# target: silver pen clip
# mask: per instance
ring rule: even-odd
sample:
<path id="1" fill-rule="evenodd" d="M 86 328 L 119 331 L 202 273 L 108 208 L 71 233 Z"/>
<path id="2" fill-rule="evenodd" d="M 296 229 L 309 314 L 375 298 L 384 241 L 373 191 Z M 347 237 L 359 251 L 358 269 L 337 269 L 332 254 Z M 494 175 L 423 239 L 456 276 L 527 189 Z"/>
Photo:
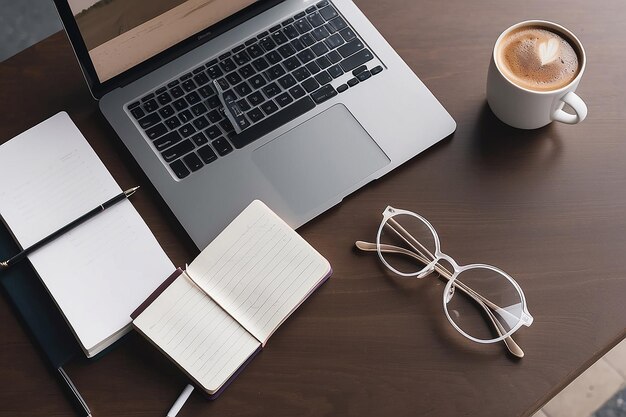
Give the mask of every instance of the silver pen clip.
<path id="1" fill-rule="evenodd" d="M 225 115 L 232 125 L 236 133 L 239 134 L 248 127 L 251 125 L 246 118 L 243 112 L 233 97 L 229 94 L 225 94 L 222 87 L 217 80 L 213 80 L 213 84 L 224 109 L 224 113 Z"/>

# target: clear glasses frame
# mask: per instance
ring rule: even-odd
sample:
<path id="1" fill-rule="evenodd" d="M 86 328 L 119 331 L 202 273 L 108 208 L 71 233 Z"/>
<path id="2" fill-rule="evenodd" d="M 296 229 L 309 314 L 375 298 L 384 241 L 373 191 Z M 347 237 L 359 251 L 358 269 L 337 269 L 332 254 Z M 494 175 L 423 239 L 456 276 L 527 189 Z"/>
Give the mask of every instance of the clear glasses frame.
<path id="1" fill-rule="evenodd" d="M 512 354 L 519 357 L 523 357 L 524 353 L 511 337 L 521 326 L 531 326 L 533 318 L 528 311 L 526 300 L 523 291 L 519 285 L 510 275 L 496 267 L 485 264 L 472 264 L 461 266 L 450 256 L 442 252 L 438 234 L 428 220 L 416 213 L 388 206 L 383 213 L 383 217 L 376 236 L 376 244 L 360 241 L 355 242 L 358 249 L 366 251 L 376 251 L 381 261 L 389 270 L 402 277 L 408 277 L 423 278 L 434 272 L 438 272 L 440 276 L 447 280 L 443 295 L 443 307 L 448 320 L 456 330 L 469 339 L 478 343 L 492 343 L 503 341 Z M 507 314 L 506 310 L 501 308 L 457 279 L 459 274 L 473 269 L 484 269 L 494 272 L 510 282 L 519 294 L 521 307 L 520 314 L 515 316 L 516 323 L 506 330 L 494 313 Z M 474 337 L 466 332 L 457 325 L 450 315 L 447 305 L 454 294 L 455 289 L 462 291 L 474 301 L 483 309 L 497 333 L 497 337 L 487 340 Z M 393 218 L 399 215 L 411 216 L 420 221 L 429 229 L 433 236 L 435 245 L 435 254 L 432 253 Z M 408 256 L 425 265 L 422 269 L 415 272 L 409 273 L 398 270 L 385 259 L 384 253 L 394 253 Z M 413 251 L 400 247 L 381 243 L 381 236 L 386 226 L 410 246 Z M 450 271 L 439 263 L 443 260 L 447 261 L 452 267 L 454 271 Z"/>

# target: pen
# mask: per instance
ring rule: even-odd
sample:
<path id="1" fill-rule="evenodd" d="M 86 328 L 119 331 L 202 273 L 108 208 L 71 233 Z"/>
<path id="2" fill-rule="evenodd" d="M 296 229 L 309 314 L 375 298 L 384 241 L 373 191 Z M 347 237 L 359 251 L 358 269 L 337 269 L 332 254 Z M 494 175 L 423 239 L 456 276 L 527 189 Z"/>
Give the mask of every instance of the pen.
<path id="1" fill-rule="evenodd" d="M 126 199 L 136 192 L 141 187 L 137 186 L 121 193 L 93 209 L 65 226 L 34 244 L 6 261 L 0 262 L 0 270 L 6 269 L 24 259 L 31 253 L 54 240 L 105 210 L 119 202 Z"/>
<path id="2" fill-rule="evenodd" d="M 68 394 L 72 400 L 73 403 L 76 410 L 86 417 L 91 417 L 92 415 L 90 410 L 86 403 L 69 377 L 61 366 L 57 368 L 60 377 L 63 382 Z"/>
<path id="3" fill-rule="evenodd" d="M 184 389 L 172 406 L 168 412 L 166 417 L 175 417 L 182 408 L 194 389 L 194 387 L 189 383 Z"/>

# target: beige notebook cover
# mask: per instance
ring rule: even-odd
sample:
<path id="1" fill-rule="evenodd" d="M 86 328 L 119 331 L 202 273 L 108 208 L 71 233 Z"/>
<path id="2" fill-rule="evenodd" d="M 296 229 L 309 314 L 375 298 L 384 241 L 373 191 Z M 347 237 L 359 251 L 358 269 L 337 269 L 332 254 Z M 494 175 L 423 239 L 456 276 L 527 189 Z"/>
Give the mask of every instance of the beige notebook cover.
<path id="1" fill-rule="evenodd" d="M 160 289 L 134 315 L 134 327 L 179 366 L 208 394 L 215 395 L 267 341 L 280 325 L 332 273 L 329 262 L 264 204 L 256 199 L 179 275 Z"/>

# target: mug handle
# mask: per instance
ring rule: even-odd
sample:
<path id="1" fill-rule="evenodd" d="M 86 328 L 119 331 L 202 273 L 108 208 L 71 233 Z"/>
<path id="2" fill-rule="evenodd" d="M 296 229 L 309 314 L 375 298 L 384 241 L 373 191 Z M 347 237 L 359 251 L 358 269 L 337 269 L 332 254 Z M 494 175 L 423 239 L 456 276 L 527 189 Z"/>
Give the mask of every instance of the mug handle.
<path id="1" fill-rule="evenodd" d="M 578 123 L 582 121 L 586 118 L 588 110 L 586 105 L 580 97 L 573 92 L 569 92 L 560 99 L 565 103 L 569 105 L 574 110 L 576 114 L 572 114 L 568 113 L 561 109 L 556 110 L 553 114 L 552 117 L 553 120 L 568 124 L 574 124 Z"/>

